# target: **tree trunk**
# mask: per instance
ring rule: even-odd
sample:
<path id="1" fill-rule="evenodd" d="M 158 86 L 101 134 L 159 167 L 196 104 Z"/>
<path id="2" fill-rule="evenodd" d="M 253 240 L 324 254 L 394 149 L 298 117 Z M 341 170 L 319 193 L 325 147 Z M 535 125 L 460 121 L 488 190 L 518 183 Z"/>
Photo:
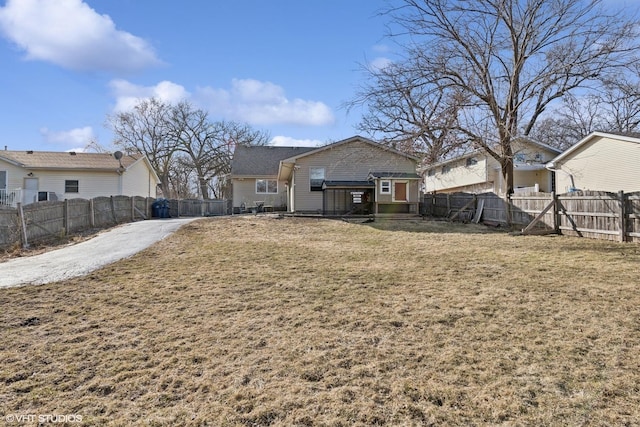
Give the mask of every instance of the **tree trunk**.
<path id="1" fill-rule="evenodd" d="M 512 225 L 512 221 L 511 196 L 514 192 L 514 168 L 513 157 L 510 155 L 502 157 L 501 166 L 501 171 L 505 184 L 505 212 L 507 225 L 510 226 Z"/>

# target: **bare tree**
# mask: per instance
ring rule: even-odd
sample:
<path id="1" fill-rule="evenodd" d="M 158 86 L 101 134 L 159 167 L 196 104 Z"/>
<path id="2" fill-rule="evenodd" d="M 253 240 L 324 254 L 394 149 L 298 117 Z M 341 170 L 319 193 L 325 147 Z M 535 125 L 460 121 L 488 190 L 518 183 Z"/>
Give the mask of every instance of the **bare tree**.
<path id="1" fill-rule="evenodd" d="M 246 144 L 250 145 L 265 144 L 268 140 L 268 134 L 251 129 L 248 125 L 243 125 L 232 122 L 211 122 L 206 111 L 196 108 L 188 102 L 181 102 L 171 109 L 169 138 L 176 142 L 177 150 L 184 154 L 183 162 L 186 162 L 195 174 L 200 195 L 204 199 L 209 199 L 210 184 L 216 177 L 220 178 L 230 172 L 230 163 L 235 144 Z"/>
<path id="2" fill-rule="evenodd" d="M 391 17 L 390 28 L 399 28 L 398 38 L 412 62 L 419 65 L 418 81 L 428 75 L 428 81 L 460 95 L 464 105 L 458 111 L 454 129 L 475 148 L 481 148 L 498 161 L 509 193 L 513 192 L 513 142 L 520 136 L 528 136 L 540 116 L 553 102 L 578 89 L 588 87 L 591 82 L 612 70 L 630 63 L 637 52 L 635 43 L 636 22 L 621 13 L 606 13 L 600 0 L 401 0 L 400 5 L 383 12 Z"/>
<path id="3" fill-rule="evenodd" d="M 419 65 L 410 60 L 404 63 L 393 63 L 381 68 L 364 67 L 371 83 L 366 84 L 359 90 L 358 97 L 346 106 L 365 105 L 368 110 L 356 128 L 367 133 L 374 139 L 381 139 L 382 143 L 421 158 L 427 163 L 437 162 L 460 146 L 456 132 L 458 111 L 462 107 L 464 94 L 454 87 L 448 87 L 444 82 L 438 81 L 438 76 L 424 75 Z"/>
<path id="4" fill-rule="evenodd" d="M 224 176 L 230 172 L 230 162 L 236 144 L 263 145 L 269 141 L 268 133 L 255 130 L 247 125 L 222 121 L 214 122 L 210 120 L 206 111 L 194 107 L 191 103 L 184 101 L 174 105 L 167 104 L 153 98 L 148 100 L 141 100 L 131 111 L 123 112 L 108 117 L 108 122 L 116 137 L 115 143 L 127 151 L 146 155 L 160 178 L 163 191 L 166 197 L 192 197 L 196 194 L 205 199 L 209 198 L 209 190 L 213 188 L 221 195 L 224 189 Z"/>
<path id="5" fill-rule="evenodd" d="M 640 129 L 640 80 L 638 74 L 622 73 L 616 73 L 615 75 L 605 76 L 598 89 L 580 97 L 569 94 L 563 98 L 562 106 L 554 109 L 553 114 L 538 121 L 532 130 L 531 135 L 537 140 L 562 149 L 568 148 L 594 131 L 600 131 L 624 133 L 637 133 Z"/>
<path id="6" fill-rule="evenodd" d="M 129 111 L 121 112 L 108 116 L 107 123 L 115 135 L 115 144 L 130 153 L 142 154 L 147 157 L 159 178 L 161 183 L 161 189 L 166 197 L 171 197 L 169 176 L 172 160 L 177 148 L 175 141 L 168 138 L 168 119 L 171 106 L 155 98 L 146 100 L 142 100 Z"/>

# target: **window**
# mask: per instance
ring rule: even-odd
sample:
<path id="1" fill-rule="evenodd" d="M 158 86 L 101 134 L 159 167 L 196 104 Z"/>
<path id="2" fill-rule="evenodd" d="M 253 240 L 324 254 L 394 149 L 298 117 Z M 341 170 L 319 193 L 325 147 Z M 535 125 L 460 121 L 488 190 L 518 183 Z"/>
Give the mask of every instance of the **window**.
<path id="1" fill-rule="evenodd" d="M 381 181 L 380 186 L 380 190 L 381 194 L 391 194 L 391 181 L 387 181 Z"/>
<path id="2" fill-rule="evenodd" d="M 443 174 L 447 173 L 451 171 L 451 165 L 443 165 L 442 168 L 442 174 Z"/>
<path id="3" fill-rule="evenodd" d="M 477 164 L 478 162 L 478 161 L 475 157 L 471 157 L 466 159 L 466 166 L 469 167 Z"/>
<path id="4" fill-rule="evenodd" d="M 79 181 L 77 180 L 65 180 L 65 193 L 78 193 L 79 191 Z"/>
<path id="5" fill-rule="evenodd" d="M 537 162 L 541 162 L 543 161 L 543 157 L 541 153 L 540 152 L 536 152 L 534 155 L 534 160 Z"/>
<path id="6" fill-rule="evenodd" d="M 6 189 L 7 179 L 7 172 L 5 171 L 0 171 L 0 190 L 4 190 Z"/>
<path id="7" fill-rule="evenodd" d="M 309 169 L 310 189 L 312 191 L 322 191 L 322 185 L 325 179 L 325 169 L 317 167 L 312 167 Z"/>
<path id="8" fill-rule="evenodd" d="M 428 176 L 434 176 L 436 172 L 436 170 L 434 169 L 429 169 L 427 173 Z"/>
<path id="9" fill-rule="evenodd" d="M 277 180 L 267 179 L 256 179 L 256 194 L 277 194 L 278 190 L 278 185 Z"/>
<path id="10" fill-rule="evenodd" d="M 522 153 L 516 153 L 514 156 L 514 161 L 517 162 L 525 162 L 525 155 Z"/>

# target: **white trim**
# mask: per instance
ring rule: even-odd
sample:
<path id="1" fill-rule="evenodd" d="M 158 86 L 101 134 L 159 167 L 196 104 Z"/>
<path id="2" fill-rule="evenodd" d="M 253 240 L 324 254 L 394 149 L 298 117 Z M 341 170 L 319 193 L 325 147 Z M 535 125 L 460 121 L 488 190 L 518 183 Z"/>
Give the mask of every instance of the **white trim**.
<path id="1" fill-rule="evenodd" d="M 390 180 L 380 180 L 380 194 L 392 194 L 392 181 Z M 389 185 L 388 186 L 387 190 L 385 192 L 385 184 Z"/>

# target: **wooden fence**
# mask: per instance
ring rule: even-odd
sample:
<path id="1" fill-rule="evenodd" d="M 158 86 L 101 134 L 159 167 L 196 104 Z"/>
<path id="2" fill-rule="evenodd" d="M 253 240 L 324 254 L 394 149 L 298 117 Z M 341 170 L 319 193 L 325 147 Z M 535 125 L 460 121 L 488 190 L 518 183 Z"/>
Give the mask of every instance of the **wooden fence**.
<path id="1" fill-rule="evenodd" d="M 0 247 L 7 247 L 22 242 L 23 245 L 85 230 L 106 228 L 123 223 L 152 218 L 152 205 L 155 199 L 141 197 L 114 196 L 110 197 L 100 197 L 88 200 L 84 199 L 69 199 L 62 201 L 52 201 L 40 202 L 27 205 L 20 205 L 16 208 L 0 208 Z M 227 214 L 229 203 L 225 200 L 169 200 L 169 217 L 188 216 L 210 216 Z"/>
<path id="2" fill-rule="evenodd" d="M 507 201 L 492 193 L 476 194 L 463 193 L 441 194 L 429 194 L 425 195 L 422 207 L 424 215 L 469 221 L 501 224 L 506 224 L 507 208 L 511 211 L 512 225 L 521 227 L 524 233 L 536 233 L 555 232 L 567 235 L 600 239 L 633 242 L 640 242 L 640 192 L 628 193 L 621 192 L 617 193 L 590 191 L 586 192 L 575 192 L 559 195 L 551 193 L 541 193 L 513 194 Z"/>

